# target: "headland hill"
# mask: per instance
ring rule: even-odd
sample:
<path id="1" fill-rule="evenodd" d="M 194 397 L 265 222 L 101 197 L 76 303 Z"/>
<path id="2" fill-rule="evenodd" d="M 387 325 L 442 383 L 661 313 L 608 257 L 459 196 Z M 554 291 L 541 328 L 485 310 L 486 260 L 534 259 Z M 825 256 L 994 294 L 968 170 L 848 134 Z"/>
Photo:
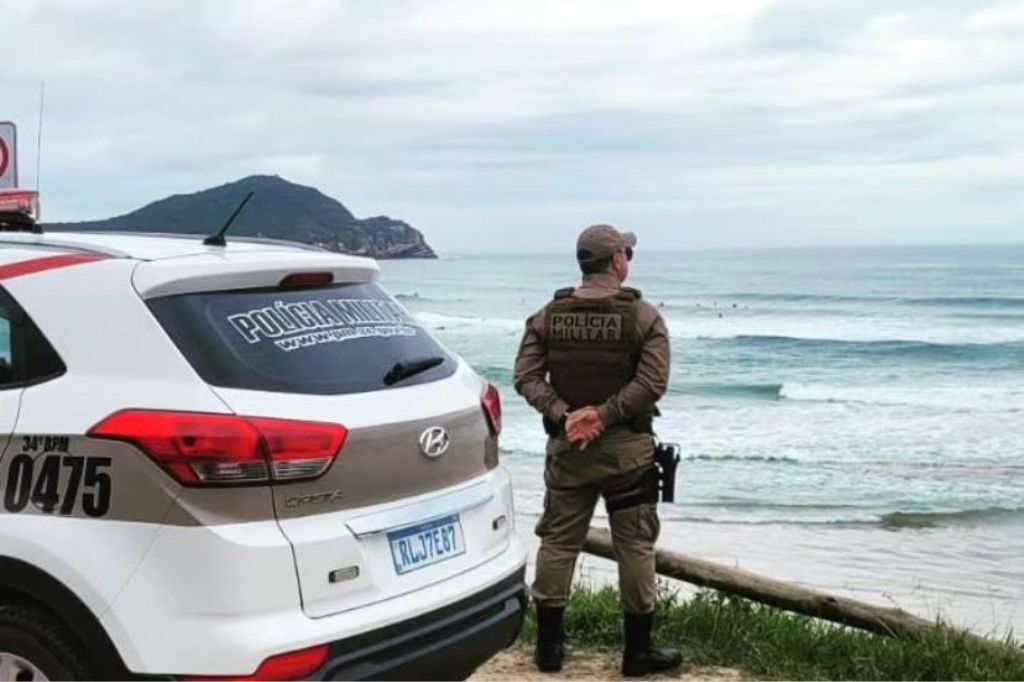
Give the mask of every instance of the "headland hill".
<path id="1" fill-rule="evenodd" d="M 216 187 L 189 194 L 174 195 L 154 202 L 129 213 L 106 219 L 77 222 L 48 223 L 43 226 L 47 232 L 74 231 L 133 232 L 208 235 L 218 230 L 251 191 L 254 195 L 232 225 L 227 236 L 259 237 L 295 241 L 342 253 L 382 259 L 437 258 L 436 254 L 419 231 L 405 222 L 385 216 L 357 218 L 339 201 L 314 188 L 293 183 L 278 176 L 255 175 Z"/>

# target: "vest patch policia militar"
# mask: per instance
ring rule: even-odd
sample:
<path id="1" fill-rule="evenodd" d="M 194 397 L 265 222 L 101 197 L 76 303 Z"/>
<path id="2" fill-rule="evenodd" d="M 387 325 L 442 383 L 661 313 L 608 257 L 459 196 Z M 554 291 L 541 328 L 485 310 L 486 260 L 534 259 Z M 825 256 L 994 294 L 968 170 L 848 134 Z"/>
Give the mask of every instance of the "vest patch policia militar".
<path id="1" fill-rule="evenodd" d="M 549 329 L 549 340 L 554 341 L 610 341 L 617 342 L 622 340 L 623 328 L 623 315 L 615 313 L 561 312 L 551 314 Z"/>
<path id="2" fill-rule="evenodd" d="M 551 383 L 557 394 L 573 408 L 602 403 L 632 379 L 635 374 L 642 342 L 637 329 L 637 294 L 631 290 L 623 290 L 611 296 L 596 299 L 576 297 L 572 289 L 558 291 L 545 312 L 545 343 L 547 351 L 547 364 Z"/>

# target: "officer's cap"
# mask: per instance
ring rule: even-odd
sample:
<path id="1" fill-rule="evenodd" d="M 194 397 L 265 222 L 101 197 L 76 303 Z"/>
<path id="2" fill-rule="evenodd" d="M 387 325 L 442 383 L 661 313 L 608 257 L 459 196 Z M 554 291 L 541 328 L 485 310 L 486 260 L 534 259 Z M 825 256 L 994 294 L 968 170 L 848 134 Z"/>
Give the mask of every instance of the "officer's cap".
<path id="1" fill-rule="evenodd" d="M 632 258 L 632 250 L 635 246 L 637 241 L 635 235 L 630 232 L 621 232 L 609 225 L 600 224 L 588 227 L 580 235 L 577 242 L 577 260 L 581 263 L 585 263 L 597 261 L 613 256 L 619 250 L 625 251 L 628 257 Z"/>

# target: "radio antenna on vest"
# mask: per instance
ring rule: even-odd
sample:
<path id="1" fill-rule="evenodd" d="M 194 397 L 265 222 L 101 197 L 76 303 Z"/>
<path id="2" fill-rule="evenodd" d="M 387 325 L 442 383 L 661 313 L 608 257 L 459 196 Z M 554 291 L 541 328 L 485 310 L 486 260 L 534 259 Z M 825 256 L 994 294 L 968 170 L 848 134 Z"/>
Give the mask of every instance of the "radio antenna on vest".
<path id="1" fill-rule="evenodd" d="M 225 234 L 242 210 L 253 196 L 253 192 L 249 192 L 234 211 L 220 230 L 214 234 L 207 237 L 203 242 L 204 245 L 221 247 L 226 246 Z"/>

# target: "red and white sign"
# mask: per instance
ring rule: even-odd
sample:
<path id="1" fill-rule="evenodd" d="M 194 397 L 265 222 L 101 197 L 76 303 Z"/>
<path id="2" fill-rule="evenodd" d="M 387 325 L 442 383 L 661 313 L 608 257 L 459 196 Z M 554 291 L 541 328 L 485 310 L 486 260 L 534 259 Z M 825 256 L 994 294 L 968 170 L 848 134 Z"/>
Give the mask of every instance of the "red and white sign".
<path id="1" fill-rule="evenodd" d="M 8 122 L 0 122 L 0 190 L 14 188 L 18 186 L 16 144 L 17 138 L 15 124 Z"/>

